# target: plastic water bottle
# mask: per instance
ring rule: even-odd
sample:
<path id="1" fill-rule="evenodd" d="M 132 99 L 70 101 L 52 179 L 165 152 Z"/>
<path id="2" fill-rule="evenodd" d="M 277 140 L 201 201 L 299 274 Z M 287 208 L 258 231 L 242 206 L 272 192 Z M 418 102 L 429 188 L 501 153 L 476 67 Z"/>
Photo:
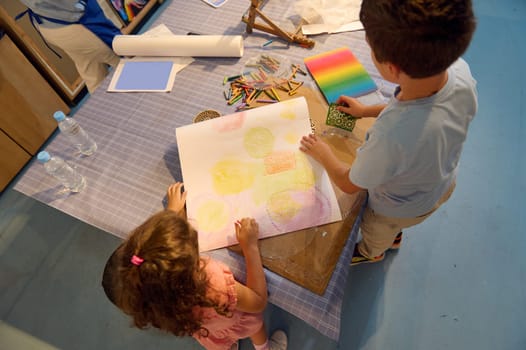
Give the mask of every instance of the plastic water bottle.
<path id="1" fill-rule="evenodd" d="M 70 166 L 61 158 L 57 156 L 51 156 L 47 151 L 43 151 L 38 153 L 37 157 L 38 161 L 42 163 L 47 173 L 51 175 L 61 182 L 64 186 L 66 188 L 72 192 L 79 192 L 83 190 L 86 186 L 86 179 Z"/>
<path id="2" fill-rule="evenodd" d="M 88 156 L 94 153 L 97 149 L 97 145 L 77 122 L 77 121 L 72 118 L 66 117 L 62 111 L 56 111 L 53 116 L 58 123 L 59 129 L 66 135 L 73 145 L 75 145 L 80 152 L 84 155 Z"/>

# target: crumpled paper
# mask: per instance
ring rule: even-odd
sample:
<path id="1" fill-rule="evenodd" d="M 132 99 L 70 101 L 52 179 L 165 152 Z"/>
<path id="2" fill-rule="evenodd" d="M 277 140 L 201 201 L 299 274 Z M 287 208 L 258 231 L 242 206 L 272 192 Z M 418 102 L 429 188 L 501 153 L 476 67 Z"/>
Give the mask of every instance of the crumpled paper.
<path id="1" fill-rule="evenodd" d="M 302 27 L 304 34 L 316 34 L 326 32 L 331 33 L 349 30 L 355 30 L 364 28 L 359 23 L 359 16 L 361 0 L 299 0 L 294 3 L 295 12 L 308 24 Z M 349 27 L 349 23 L 354 23 L 354 25 Z M 308 28 L 307 33 L 304 29 Z"/>

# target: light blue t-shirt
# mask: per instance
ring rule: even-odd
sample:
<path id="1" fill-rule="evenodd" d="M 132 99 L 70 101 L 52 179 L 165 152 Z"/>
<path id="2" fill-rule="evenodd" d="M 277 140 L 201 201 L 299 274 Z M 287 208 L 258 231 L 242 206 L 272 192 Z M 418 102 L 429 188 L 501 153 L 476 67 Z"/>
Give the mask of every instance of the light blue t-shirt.
<path id="1" fill-rule="evenodd" d="M 430 97 L 408 101 L 398 101 L 394 96 L 366 134 L 365 142 L 357 151 L 356 158 L 349 173 L 350 180 L 359 187 L 366 188 L 369 193 L 369 207 L 384 216 L 407 218 L 419 216 L 429 212 L 454 181 L 461 152 L 467 133 L 469 124 L 477 111 L 477 99 L 476 82 L 473 78 L 466 62 L 460 58 L 448 70 L 448 81 L 442 89 Z"/>

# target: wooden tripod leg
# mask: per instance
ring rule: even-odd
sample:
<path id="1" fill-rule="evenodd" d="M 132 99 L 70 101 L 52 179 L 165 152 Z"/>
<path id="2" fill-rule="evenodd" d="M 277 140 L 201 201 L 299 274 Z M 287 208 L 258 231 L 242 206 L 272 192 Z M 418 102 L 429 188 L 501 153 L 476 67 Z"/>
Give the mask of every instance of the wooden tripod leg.
<path id="1" fill-rule="evenodd" d="M 250 34 L 253 32 L 254 25 L 256 17 L 256 11 L 258 8 L 259 4 L 259 0 L 251 0 L 251 5 L 249 9 L 249 13 L 247 23 L 246 31 Z"/>
<path id="2" fill-rule="evenodd" d="M 308 38 L 299 33 L 301 26 L 297 29 L 296 33 L 289 33 L 283 30 L 277 25 L 258 8 L 262 0 L 251 0 L 251 5 L 248 11 L 248 16 L 243 16 L 241 20 L 247 24 L 246 31 L 250 34 L 255 29 L 259 30 L 278 36 L 291 43 L 297 43 L 305 47 L 313 47 L 315 43 L 314 40 Z M 259 16 L 267 24 L 256 23 L 256 17 Z"/>
<path id="3" fill-rule="evenodd" d="M 280 36 L 291 43 L 293 40 L 292 36 L 288 34 L 288 33 L 284 31 L 269 18 L 265 15 L 257 8 L 256 7 L 255 11 L 259 17 L 267 23 L 274 31 L 278 33 L 279 37 Z"/>

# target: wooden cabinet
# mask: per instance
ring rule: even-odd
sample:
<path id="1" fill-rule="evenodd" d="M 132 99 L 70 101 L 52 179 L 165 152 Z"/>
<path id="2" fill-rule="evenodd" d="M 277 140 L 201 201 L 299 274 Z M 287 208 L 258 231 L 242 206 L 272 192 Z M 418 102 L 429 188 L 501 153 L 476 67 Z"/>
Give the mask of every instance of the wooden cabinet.
<path id="1" fill-rule="evenodd" d="M 38 32 L 32 25 L 27 14 L 15 22 L 15 17 L 27 9 L 24 5 L 18 1 L 12 0 L 0 0 L 0 25 L 10 36 L 13 41 L 58 94 L 70 105 L 75 104 L 78 98 L 82 97 L 85 91 L 85 85 L 78 73 L 73 62 L 68 55 L 59 49 L 54 47 L 54 48 L 62 57 L 57 56 L 46 44 Z"/>
<path id="2" fill-rule="evenodd" d="M 4 190 L 8 183 L 16 176 L 19 171 L 31 158 L 31 156 L 8 136 L 4 132 L 0 131 L 0 170 L 1 168 L 0 177 L 0 192 Z"/>
<path id="3" fill-rule="evenodd" d="M 4 35 L 0 40 L 0 167 L 0 191 L 2 191 L 12 179 L 22 168 L 56 129 L 57 124 L 51 115 L 57 110 L 63 110 L 66 114 L 70 111 L 69 107 L 51 87 L 14 43 L 8 35 Z"/>
<path id="4" fill-rule="evenodd" d="M 0 24 L 15 43 L 23 52 L 56 92 L 70 105 L 75 105 L 86 91 L 84 82 L 79 75 L 72 60 L 59 48 L 53 47 L 62 57 L 57 56 L 46 44 L 38 32 L 31 23 L 27 15 L 15 20 L 16 16 L 28 9 L 19 0 L 0 0 Z M 136 14 L 131 21 L 124 20 L 112 4 L 122 3 L 126 0 L 97 0 L 106 16 L 125 34 L 132 33 L 139 29 L 146 16 L 151 13 L 162 0 L 149 0 Z"/>
<path id="5" fill-rule="evenodd" d="M 78 74 L 74 64 L 68 56 L 62 52 L 62 59 L 46 46 L 40 35 L 31 24 L 27 16 L 15 21 L 16 16 L 27 9 L 17 0 L 0 0 L 0 191 L 3 191 L 8 184 L 39 149 L 58 126 L 52 116 L 57 109 L 69 113 L 69 106 L 74 105 L 85 90 L 85 84 Z M 124 21 L 112 5 L 124 0 L 98 0 L 105 14 L 126 34 L 132 33 L 138 29 L 146 17 L 163 0 L 149 0 L 140 11 L 136 12 L 132 20 Z M 3 32 L 8 33 L 2 37 Z"/>

